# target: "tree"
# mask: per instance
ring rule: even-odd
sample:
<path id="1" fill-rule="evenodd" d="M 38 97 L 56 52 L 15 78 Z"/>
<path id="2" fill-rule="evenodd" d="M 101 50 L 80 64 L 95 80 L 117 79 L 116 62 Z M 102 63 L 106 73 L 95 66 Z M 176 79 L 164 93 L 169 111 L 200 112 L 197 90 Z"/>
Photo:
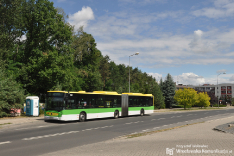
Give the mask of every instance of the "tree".
<path id="1" fill-rule="evenodd" d="M 109 69 L 110 67 L 109 63 L 110 59 L 108 55 L 107 55 L 103 57 L 102 57 L 100 61 L 99 71 L 102 77 L 103 87 L 104 89 L 106 85 L 106 82 L 109 80 L 110 76 L 109 78 L 110 74 L 111 74 Z M 109 82 L 110 84 L 110 81 Z"/>
<path id="2" fill-rule="evenodd" d="M 160 79 L 159 86 L 162 92 L 163 88 L 163 81 L 161 77 Z"/>
<path id="3" fill-rule="evenodd" d="M 153 96 L 154 94 L 154 107 L 158 109 L 165 108 L 165 106 L 164 99 L 165 101 L 163 94 L 160 89 L 159 85 L 156 83 L 153 85 L 152 92 Z"/>
<path id="4" fill-rule="evenodd" d="M 8 116 L 12 108 L 22 108 L 22 103 L 25 99 L 24 91 L 20 86 L 13 78 L 11 75 L 8 75 L 6 74 L 4 66 L 1 64 L 3 63 L 1 59 L 0 61 L 0 117 L 7 116 Z"/>
<path id="5" fill-rule="evenodd" d="M 172 77 L 170 74 L 168 74 L 164 82 L 163 81 L 162 89 L 163 95 L 165 98 L 165 102 L 166 108 L 171 108 L 173 103 L 174 103 L 174 98 L 176 87 Z"/>
<path id="6" fill-rule="evenodd" d="M 34 94 L 44 93 L 48 90 L 53 89 L 57 84 L 61 84 L 64 88 L 69 89 L 74 88 L 73 86 L 75 82 L 80 82 L 78 79 L 78 81 L 71 71 L 73 67 L 73 61 L 72 49 L 70 48 L 70 44 L 72 40 L 72 33 L 73 27 L 72 27 L 66 23 L 64 23 L 63 16 L 54 8 L 53 3 L 46 0 L 30 0 L 22 2 L 22 8 L 24 8 L 22 12 L 22 22 L 25 24 L 21 26 L 21 30 L 24 32 L 26 39 L 22 41 L 17 53 L 14 53 L 13 60 L 12 64 L 18 63 L 18 70 L 20 70 L 20 75 L 17 76 L 17 79 L 29 93 Z M 77 85 L 76 88 L 80 88 Z"/>
<path id="7" fill-rule="evenodd" d="M 183 90 L 181 89 L 177 90 L 175 93 L 174 99 L 178 102 L 179 105 L 183 105 L 184 107 L 185 110 L 188 106 L 194 106 L 192 105 L 196 104 L 197 100 L 197 91 L 193 90 L 195 89 L 189 88 L 184 88 Z"/>
<path id="8" fill-rule="evenodd" d="M 22 24 L 23 26 L 22 17 L 22 4 L 23 0 L 1 0 L 0 3 L 0 33 L 0 49 L 2 49 L 0 54 L 0 58 L 5 58 L 3 59 L 8 60 L 11 55 L 13 54 L 13 50 L 15 50 L 14 53 L 17 53 L 17 50 L 14 49 L 14 44 L 18 43 L 20 41 L 20 37 L 23 35 L 23 31 L 21 28 Z"/>
<path id="9" fill-rule="evenodd" d="M 197 94 L 197 98 L 196 105 L 202 108 L 203 107 L 208 107 L 210 105 L 210 101 L 209 103 L 210 99 L 209 95 L 205 92 L 201 92 Z"/>

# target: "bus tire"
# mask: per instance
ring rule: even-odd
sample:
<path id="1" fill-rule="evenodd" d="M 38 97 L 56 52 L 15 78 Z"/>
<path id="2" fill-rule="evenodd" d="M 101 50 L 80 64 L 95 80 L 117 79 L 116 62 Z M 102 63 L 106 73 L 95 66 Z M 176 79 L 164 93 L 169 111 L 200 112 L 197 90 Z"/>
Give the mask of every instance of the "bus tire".
<path id="1" fill-rule="evenodd" d="M 116 120 L 119 116 L 119 113 L 120 112 L 116 111 L 114 113 L 114 117 Z"/>
<path id="2" fill-rule="evenodd" d="M 81 112 L 79 116 L 79 120 L 80 122 L 84 122 L 86 118 L 86 114 L 83 112 Z"/>
<path id="3" fill-rule="evenodd" d="M 140 114 L 140 116 L 144 116 L 144 109 L 141 109 Z"/>

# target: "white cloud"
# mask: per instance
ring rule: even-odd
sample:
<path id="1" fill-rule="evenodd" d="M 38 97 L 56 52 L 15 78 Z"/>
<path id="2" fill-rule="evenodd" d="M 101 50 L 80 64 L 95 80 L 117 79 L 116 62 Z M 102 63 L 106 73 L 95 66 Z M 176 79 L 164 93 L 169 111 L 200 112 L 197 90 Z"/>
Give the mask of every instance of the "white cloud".
<path id="1" fill-rule="evenodd" d="M 192 85 L 201 85 L 205 83 L 205 78 L 204 78 L 201 76 L 199 76 L 193 73 L 182 73 L 182 75 L 174 76 L 173 78 L 175 79 L 173 80 L 177 82 L 177 84 Z"/>
<path id="2" fill-rule="evenodd" d="M 146 67 L 145 64 L 147 64 L 148 68 L 157 68 L 165 66 L 175 66 L 189 64 L 197 64 L 201 65 L 214 64 L 222 63 L 220 64 L 230 64 L 234 63 L 234 58 L 229 56 L 234 56 L 233 51 L 229 52 L 229 47 L 234 43 L 234 39 L 230 40 L 232 36 L 227 34 L 233 34 L 234 29 L 226 32 L 220 32 L 217 30 L 213 31 L 213 30 L 205 32 L 200 30 L 194 31 L 194 35 L 172 35 L 162 36 L 156 39 L 149 38 L 135 39 L 116 39 L 112 38 L 107 41 L 99 42 L 97 44 L 98 49 L 101 50 L 104 55 L 109 55 L 117 64 L 122 63 L 126 63 L 129 55 L 135 52 L 139 51 L 140 55 L 134 58 L 140 65 L 140 67 Z M 229 37 L 228 41 L 225 37 Z"/>
<path id="3" fill-rule="evenodd" d="M 234 1 L 232 0 L 215 0 L 214 3 L 214 7 L 202 8 L 204 9 L 197 10 L 192 12 L 192 14 L 198 17 L 199 16 L 205 16 L 209 18 L 218 18 L 229 17 L 234 16 Z"/>
<path id="4" fill-rule="evenodd" d="M 159 20 L 170 18 L 177 18 L 183 13 L 180 11 L 172 12 L 166 11 L 168 12 L 154 13 L 135 13 L 123 12 L 109 13 L 101 17 L 97 18 L 96 23 L 92 23 L 92 26 L 88 28 L 88 30 L 93 36 L 97 36 L 103 39 L 107 39 L 108 37 L 113 36 L 121 38 L 126 37 L 135 38 L 143 38 L 139 34 L 144 31 L 150 32 L 151 28 L 153 28 L 149 25 L 151 24 L 158 21 Z"/>
<path id="5" fill-rule="evenodd" d="M 91 8 L 89 7 L 82 7 L 82 10 L 75 13 L 71 15 L 69 15 L 69 20 L 70 24 L 71 24 L 75 26 L 75 30 L 79 28 L 81 26 L 87 27 L 88 26 L 88 22 L 91 20 L 92 20 L 96 19 L 94 18 L 94 14 Z"/>
<path id="6" fill-rule="evenodd" d="M 234 75 L 232 75 L 232 77 L 228 80 L 230 81 L 234 81 Z"/>
<path id="7" fill-rule="evenodd" d="M 225 69 L 220 70 L 216 71 L 216 73 L 225 73 L 226 75 L 227 70 Z"/>
<path id="8" fill-rule="evenodd" d="M 148 75 L 150 75 L 155 78 L 158 83 L 162 77 L 162 74 L 156 73 L 148 73 Z"/>
<path id="9" fill-rule="evenodd" d="M 203 39 L 202 37 L 204 33 L 203 31 L 199 30 L 195 31 L 194 32 L 194 38 L 189 45 L 190 45 L 191 50 L 194 52 L 201 53 L 205 53 L 215 51 L 216 47 L 218 46 L 217 42 L 216 42 L 213 40 L 207 39 Z"/>

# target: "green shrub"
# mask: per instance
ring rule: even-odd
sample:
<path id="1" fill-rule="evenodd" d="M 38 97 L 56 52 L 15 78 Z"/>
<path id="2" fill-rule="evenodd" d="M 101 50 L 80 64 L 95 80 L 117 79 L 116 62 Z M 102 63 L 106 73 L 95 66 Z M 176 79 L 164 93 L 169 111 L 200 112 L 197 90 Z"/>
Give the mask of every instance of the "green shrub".
<path id="1" fill-rule="evenodd" d="M 0 118 L 5 117 L 9 116 L 8 115 L 8 114 L 4 112 L 0 112 Z"/>
<path id="2" fill-rule="evenodd" d="M 42 109 L 41 105 L 39 108 L 39 115 L 44 114 L 44 109 Z"/>

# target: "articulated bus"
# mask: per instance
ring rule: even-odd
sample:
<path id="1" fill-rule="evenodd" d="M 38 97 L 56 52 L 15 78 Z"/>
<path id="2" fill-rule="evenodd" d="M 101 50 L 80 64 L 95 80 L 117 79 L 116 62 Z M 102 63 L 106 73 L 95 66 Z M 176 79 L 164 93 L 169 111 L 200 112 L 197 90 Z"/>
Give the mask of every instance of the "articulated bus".
<path id="1" fill-rule="evenodd" d="M 139 115 L 143 116 L 144 114 L 148 114 L 153 113 L 154 107 L 154 97 L 152 94 L 132 93 L 126 93 L 118 94 L 117 92 L 97 91 L 89 92 L 81 91 L 77 92 L 57 91 L 48 91 L 46 97 L 46 101 L 44 111 L 44 121 L 53 120 L 70 121 L 74 120 L 78 120 L 82 122 L 88 119 L 104 118 L 111 117 L 117 118 L 120 116 Z"/>

